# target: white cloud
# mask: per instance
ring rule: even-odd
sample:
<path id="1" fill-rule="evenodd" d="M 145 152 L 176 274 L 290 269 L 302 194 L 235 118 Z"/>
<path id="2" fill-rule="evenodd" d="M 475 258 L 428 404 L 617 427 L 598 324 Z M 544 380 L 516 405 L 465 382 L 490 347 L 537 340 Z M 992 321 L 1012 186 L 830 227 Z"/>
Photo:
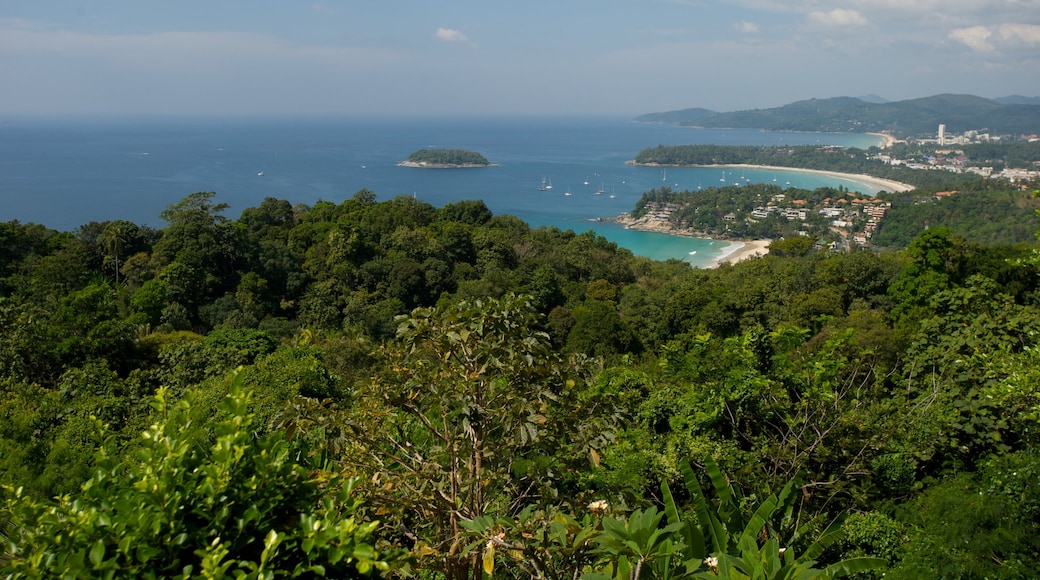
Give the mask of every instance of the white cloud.
<path id="1" fill-rule="evenodd" d="M 997 30 L 998 33 L 1003 40 L 1014 42 L 1020 42 L 1029 45 L 1035 45 L 1040 44 L 1040 25 L 1026 24 L 1010 23 L 1000 25 Z"/>
<path id="2" fill-rule="evenodd" d="M 950 38 L 964 44 L 974 50 L 980 52 L 991 52 L 1001 48 L 1015 48 L 1023 45 L 1030 46 L 1040 45 L 1040 25 L 1012 23 L 1006 23 L 992 26 L 977 26 L 955 29 L 948 34 Z"/>
<path id="3" fill-rule="evenodd" d="M 435 37 L 442 42 L 456 43 L 463 42 L 469 42 L 469 38 L 465 34 L 458 30 L 440 27 L 435 31 Z"/>
<path id="4" fill-rule="evenodd" d="M 734 25 L 735 29 L 741 32 L 748 33 L 755 33 L 759 32 L 758 25 L 753 22 L 745 21 L 741 21 Z"/>
<path id="5" fill-rule="evenodd" d="M 987 26 L 975 26 L 973 27 L 954 29 L 949 33 L 949 37 L 966 45 L 974 50 L 982 52 L 986 52 L 994 50 L 993 46 L 988 40 L 993 34 Z"/>
<path id="6" fill-rule="evenodd" d="M 811 23 L 823 26 L 837 26 L 841 27 L 856 26 L 861 26 L 869 24 L 869 20 L 859 12 L 855 10 L 837 8 L 827 12 L 813 11 L 808 13 L 808 18 Z"/>

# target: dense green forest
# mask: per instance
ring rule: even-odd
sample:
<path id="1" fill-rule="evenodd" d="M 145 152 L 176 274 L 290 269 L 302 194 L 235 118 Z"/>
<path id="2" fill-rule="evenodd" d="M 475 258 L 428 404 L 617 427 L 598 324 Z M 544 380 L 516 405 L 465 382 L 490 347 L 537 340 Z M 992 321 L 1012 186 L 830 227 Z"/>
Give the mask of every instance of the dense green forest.
<path id="1" fill-rule="evenodd" d="M 902 578 L 1031 578 L 1040 563 L 1040 390 L 1038 260 L 1034 245 L 980 244 L 939 226 L 925 230 L 900 251 L 835 253 L 816 249 L 809 237 L 774 241 L 768 256 L 709 270 L 639 258 L 594 234 L 533 227 L 471 200 L 436 208 L 407 196 L 381 201 L 365 189 L 344 201 L 298 205 L 270 197 L 232 221 L 214 193 L 194 193 L 163 211 L 161 230 L 121 221 L 88 224 L 66 233 L 19 222 L 0 223 L 0 577 L 129 577 L 708 578 L 871 577 Z"/>
<path id="2" fill-rule="evenodd" d="M 982 130 L 999 135 L 1040 134 L 1040 106 L 1033 104 L 1007 104 L 971 95 L 943 94 L 923 98 L 874 104 L 851 96 L 799 101 L 773 108 L 716 113 L 703 109 L 690 109 L 645 115 L 635 118 L 640 122 L 658 122 L 714 128 L 754 128 L 777 131 L 853 132 L 858 133 L 887 131 L 900 138 L 935 135 L 939 124 L 945 124 L 950 134 L 976 130 Z"/>
<path id="3" fill-rule="evenodd" d="M 935 226 L 947 227 L 960 237 L 979 243 L 989 245 L 1021 243 L 1034 240 L 1034 232 L 1040 231 L 1040 217 L 1036 212 L 1040 207 L 1040 200 L 1029 192 L 1010 188 L 991 187 L 983 190 L 963 189 L 951 195 L 938 198 L 925 192 L 917 192 L 907 195 L 881 195 L 881 199 L 892 201 L 891 209 L 882 221 L 872 241 L 876 246 L 888 248 L 904 248 L 925 229 Z"/>
<path id="4" fill-rule="evenodd" d="M 492 164 L 484 156 L 479 153 L 473 151 L 454 149 L 425 148 L 416 151 L 409 155 L 407 161 L 415 163 L 420 163 L 432 165 L 468 165 L 487 166 Z"/>

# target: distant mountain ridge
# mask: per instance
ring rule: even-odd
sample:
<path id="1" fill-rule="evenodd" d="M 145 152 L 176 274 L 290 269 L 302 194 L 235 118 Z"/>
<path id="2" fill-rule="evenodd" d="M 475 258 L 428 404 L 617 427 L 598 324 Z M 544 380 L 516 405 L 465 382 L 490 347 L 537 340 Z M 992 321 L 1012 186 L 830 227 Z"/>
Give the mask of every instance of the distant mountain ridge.
<path id="1" fill-rule="evenodd" d="M 945 124 L 947 133 L 959 133 L 970 130 L 985 130 L 994 134 L 1040 134 L 1040 104 L 1030 104 L 1028 97 L 1006 97 L 1007 103 L 971 95 L 941 94 L 925 98 L 886 102 L 868 102 L 862 98 L 842 97 L 803 100 L 775 108 L 716 113 L 707 109 L 697 108 L 644 115 L 636 118 L 635 122 L 651 122 L 715 128 L 754 128 L 779 131 L 864 132 L 889 132 L 898 137 L 934 135 L 940 123 Z"/>

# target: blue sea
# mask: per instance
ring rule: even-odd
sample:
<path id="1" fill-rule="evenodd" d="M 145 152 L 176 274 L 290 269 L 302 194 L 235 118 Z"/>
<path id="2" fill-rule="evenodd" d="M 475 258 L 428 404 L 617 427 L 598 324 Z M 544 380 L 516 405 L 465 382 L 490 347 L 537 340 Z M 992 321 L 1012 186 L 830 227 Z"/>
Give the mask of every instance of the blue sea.
<path id="1" fill-rule="evenodd" d="M 231 205 L 225 215 L 231 219 L 270 196 L 308 205 L 320 200 L 338 202 L 365 188 L 382 200 L 405 194 L 439 207 L 452 201 L 482 199 L 494 213 L 515 215 L 533 226 L 554 226 L 579 232 L 592 230 L 634 253 L 656 259 L 677 258 L 699 267 L 734 249 L 731 243 L 631 231 L 598 219 L 631 210 L 643 191 L 659 186 L 694 190 L 742 180 L 810 188 L 841 185 L 866 193 L 876 193 L 869 186 L 815 174 L 753 170 L 723 173 L 721 169 L 635 167 L 624 164 L 647 146 L 693 144 L 750 145 L 830 144 L 865 148 L 880 142 L 871 135 L 702 129 L 635 123 L 626 118 L 574 117 L 400 118 L 270 119 L 180 118 L 0 119 L 0 221 L 34 222 L 69 232 L 88 222 L 121 219 L 163 228 L 160 212 L 193 191 L 216 191 L 216 201 Z M 427 147 L 461 148 L 480 152 L 498 167 L 471 169 L 414 169 L 395 165 L 415 150 Z M 544 179 L 553 188 L 539 191 Z"/>

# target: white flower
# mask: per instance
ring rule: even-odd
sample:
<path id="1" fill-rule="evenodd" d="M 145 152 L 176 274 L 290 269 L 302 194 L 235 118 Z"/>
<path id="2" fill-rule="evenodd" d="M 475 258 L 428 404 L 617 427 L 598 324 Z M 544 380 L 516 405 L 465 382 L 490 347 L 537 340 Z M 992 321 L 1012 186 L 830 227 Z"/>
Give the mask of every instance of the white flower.
<path id="1" fill-rule="evenodd" d="M 702 562 L 709 567 L 713 573 L 718 574 L 718 559 L 715 557 L 709 557 Z"/>
<path id="2" fill-rule="evenodd" d="M 596 515 L 601 515 L 607 511 L 609 507 L 609 503 L 604 500 L 597 500 L 590 503 L 587 507 L 591 511 Z"/>

